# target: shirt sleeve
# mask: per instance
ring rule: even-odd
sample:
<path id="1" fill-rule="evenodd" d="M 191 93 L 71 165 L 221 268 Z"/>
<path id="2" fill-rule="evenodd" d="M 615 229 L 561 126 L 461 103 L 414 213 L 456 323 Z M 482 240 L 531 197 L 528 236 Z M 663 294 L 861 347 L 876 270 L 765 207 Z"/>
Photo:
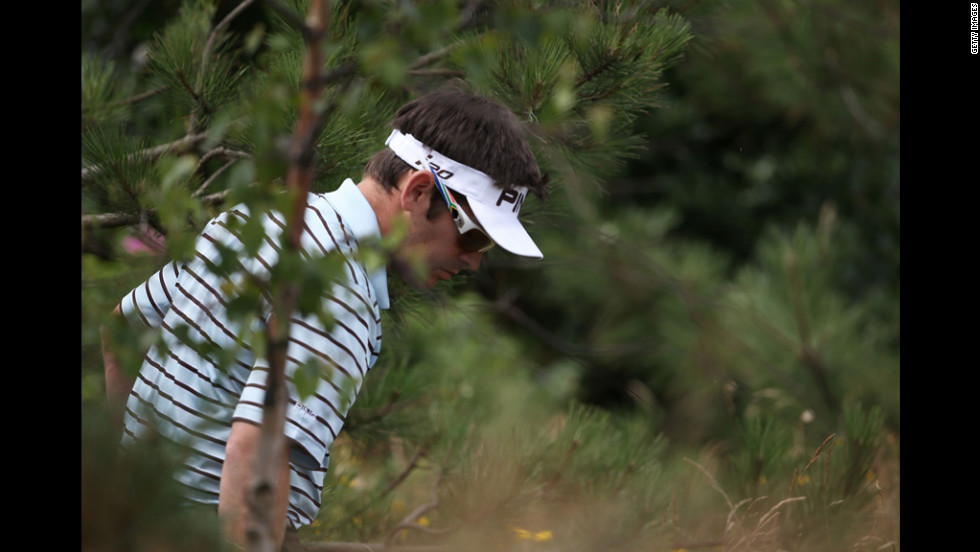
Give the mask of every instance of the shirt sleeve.
<path id="1" fill-rule="evenodd" d="M 172 304 L 174 291 L 180 276 L 180 270 L 176 261 L 171 261 L 143 283 L 132 290 L 121 301 L 120 306 L 122 314 L 131 325 L 139 323 L 151 328 L 159 327 L 162 321 Z"/>
<path id="2" fill-rule="evenodd" d="M 324 310 L 335 319 L 329 330 L 314 316 L 294 316 L 291 320 L 285 372 L 289 397 L 284 432 L 286 437 L 298 445 L 325 469 L 329 447 L 339 433 L 373 358 L 372 338 L 379 322 L 373 315 L 364 298 L 364 289 L 337 284 L 323 299 Z M 250 375 L 235 411 L 234 418 L 259 423 L 262 419 L 262 408 L 269 371 L 265 358 L 258 360 Z M 310 396 L 300 396 L 295 382 L 301 377 L 316 383 Z"/>

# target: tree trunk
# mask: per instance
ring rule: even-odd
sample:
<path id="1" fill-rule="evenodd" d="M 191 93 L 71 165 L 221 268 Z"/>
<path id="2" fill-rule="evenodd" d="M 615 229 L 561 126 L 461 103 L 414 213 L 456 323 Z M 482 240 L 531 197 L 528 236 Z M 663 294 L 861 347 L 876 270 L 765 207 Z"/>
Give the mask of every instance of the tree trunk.
<path id="1" fill-rule="evenodd" d="M 279 547 L 277 527 L 281 527 L 285 519 L 274 519 L 277 478 L 285 445 L 284 429 L 287 395 L 285 376 L 285 366 L 289 332 L 289 321 L 295 308 L 298 286 L 293 281 L 282 281 L 272 290 L 275 303 L 266 331 L 268 346 L 269 375 L 265 400 L 262 427 L 249 495 L 249 507 L 248 550 L 258 552 L 275 552 Z M 322 92 L 320 43 L 327 25 L 329 11 L 325 0 L 312 0 L 306 20 L 304 31 L 306 46 L 298 120 L 294 130 L 287 177 L 287 187 L 292 199 L 292 212 L 288 214 L 283 255 L 290 255 L 299 251 L 308 194 L 312 187 L 315 165 L 314 146 L 315 138 L 322 126 L 322 116 L 314 110 Z"/>

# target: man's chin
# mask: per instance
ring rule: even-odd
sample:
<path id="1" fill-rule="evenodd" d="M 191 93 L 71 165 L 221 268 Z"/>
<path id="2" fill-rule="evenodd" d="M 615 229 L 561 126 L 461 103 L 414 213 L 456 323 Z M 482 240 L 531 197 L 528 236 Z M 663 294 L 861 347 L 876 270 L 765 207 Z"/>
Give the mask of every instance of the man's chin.
<path id="1" fill-rule="evenodd" d="M 440 271 L 425 271 L 413 268 L 406 264 L 395 264 L 395 273 L 411 288 L 421 291 L 426 291 L 432 289 L 442 278 L 439 276 L 444 273 Z"/>

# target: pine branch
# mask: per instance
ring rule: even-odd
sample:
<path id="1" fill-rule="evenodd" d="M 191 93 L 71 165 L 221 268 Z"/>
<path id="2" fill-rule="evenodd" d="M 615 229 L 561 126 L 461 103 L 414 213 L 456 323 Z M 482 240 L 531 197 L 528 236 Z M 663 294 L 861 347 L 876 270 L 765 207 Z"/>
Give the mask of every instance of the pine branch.
<path id="1" fill-rule="evenodd" d="M 254 0 L 244 0 L 227 14 L 212 30 L 202 53 L 200 67 L 195 86 L 195 90 L 202 90 L 208 59 L 210 55 L 218 36 L 230 23 L 237 16 L 254 2 Z M 188 119 L 187 126 L 188 132 L 193 132 L 197 124 L 197 110 L 192 110 Z M 192 95 L 198 101 L 198 95 L 194 90 L 190 90 Z"/>
<path id="2" fill-rule="evenodd" d="M 201 197 L 204 192 L 217 178 L 221 174 L 237 161 L 251 157 L 248 153 L 225 147 L 217 147 L 206 153 L 198 163 L 196 170 L 200 170 L 206 161 L 219 157 L 226 157 L 230 160 L 214 173 L 193 193 L 191 197 L 200 197 L 202 204 L 206 206 L 221 204 L 230 192 L 226 190 Z M 132 226 L 140 223 L 144 216 L 154 216 L 156 210 L 148 209 L 140 213 L 109 213 L 82 215 L 82 222 L 83 229 L 101 228 L 105 229 Z M 130 155 L 130 159 L 144 158 L 151 160 L 155 160 L 167 153 L 185 152 L 196 146 L 205 139 L 206 135 L 202 133 L 185 137 L 172 143 L 154 147 Z M 101 167 L 95 166 L 82 170 L 82 181 L 90 180 L 101 171 Z"/>
<path id="3" fill-rule="evenodd" d="M 221 157 L 230 158 L 228 161 L 207 179 L 202 184 L 192 195 L 192 197 L 198 197 L 213 183 L 216 178 L 232 165 L 239 160 L 251 157 L 248 153 L 219 146 L 207 152 L 200 160 L 195 170 L 195 173 L 201 170 L 207 162 L 216 157 Z"/>
<path id="4" fill-rule="evenodd" d="M 206 133 L 198 133 L 194 134 L 189 134 L 180 139 L 170 143 L 161 145 L 134 153 L 129 156 L 129 160 L 140 159 L 140 158 L 152 161 L 156 160 L 168 153 L 182 153 L 192 149 L 204 141 L 207 137 Z M 104 169 L 99 166 L 94 166 L 82 169 L 82 182 L 90 181 Z"/>
<path id="5" fill-rule="evenodd" d="M 134 96 L 114 102 L 105 106 L 109 108 L 121 107 L 137 103 L 144 100 L 157 95 L 167 90 L 168 86 L 162 86 Z M 83 107 L 82 114 L 87 113 L 92 111 L 92 108 L 88 107 Z"/>
<path id="6" fill-rule="evenodd" d="M 193 192 L 191 197 L 197 197 L 205 191 L 222 173 L 238 161 L 233 159 L 228 161 L 203 182 L 199 188 Z"/>
<path id="7" fill-rule="evenodd" d="M 208 65 L 208 59 L 221 32 L 225 30 L 234 18 L 244 11 L 244 10 L 256 0 L 244 0 L 242 3 L 236 6 L 212 29 L 207 42 L 201 55 L 201 67 L 197 73 L 197 80 L 194 87 L 190 88 L 188 84 L 184 80 L 183 75 L 178 71 L 178 75 L 181 81 L 188 89 L 191 95 L 200 107 L 206 111 L 208 110 L 201 99 L 203 97 L 204 75 Z M 193 132 L 197 127 L 197 123 L 198 113 L 196 109 L 192 109 L 190 115 L 187 119 L 187 132 Z"/>
<path id="8" fill-rule="evenodd" d="M 208 111 L 207 107 L 204 103 L 203 98 L 203 94 L 188 82 L 186 77 L 181 69 L 177 69 L 175 72 L 179 82 L 193 99 L 195 104 L 203 110 Z M 188 133 L 194 132 L 195 128 L 195 123 L 196 113 L 193 109 L 188 119 L 188 122 L 185 128 Z"/>
<path id="9" fill-rule="evenodd" d="M 213 48 L 218 36 L 229 24 L 236 17 L 250 5 L 255 1 L 253 0 L 244 0 L 227 14 L 218 25 L 213 28 L 202 55 L 201 63 L 197 81 L 198 89 L 202 86 L 207 63 L 210 53 Z"/>
<path id="10" fill-rule="evenodd" d="M 785 259 L 785 268 L 788 274 L 791 289 L 793 308 L 799 334 L 799 357 L 813 377 L 820 395 L 823 401 L 830 411 L 836 411 L 837 400 L 832 391 L 827 376 L 827 368 L 820 355 L 811 345 L 809 318 L 804 299 L 804 290 L 795 252 L 789 251 Z"/>
<path id="11" fill-rule="evenodd" d="M 106 228 L 104 229 L 131 226 L 138 224 L 141 220 L 141 215 L 137 213 L 106 213 L 108 214 L 88 215 L 82 215 L 82 223 L 83 229 Z"/>

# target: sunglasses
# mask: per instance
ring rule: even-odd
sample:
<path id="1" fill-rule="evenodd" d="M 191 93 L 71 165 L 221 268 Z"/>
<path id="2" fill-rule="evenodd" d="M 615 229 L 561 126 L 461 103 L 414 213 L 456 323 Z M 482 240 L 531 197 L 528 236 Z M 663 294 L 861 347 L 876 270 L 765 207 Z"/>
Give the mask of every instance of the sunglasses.
<path id="1" fill-rule="evenodd" d="M 436 186 L 445 201 L 460 234 L 458 241 L 460 248 L 467 252 L 485 252 L 494 246 L 494 242 L 478 224 L 468 216 L 455 200 L 451 192 L 441 181 L 434 170 L 430 169 L 435 179 Z"/>

